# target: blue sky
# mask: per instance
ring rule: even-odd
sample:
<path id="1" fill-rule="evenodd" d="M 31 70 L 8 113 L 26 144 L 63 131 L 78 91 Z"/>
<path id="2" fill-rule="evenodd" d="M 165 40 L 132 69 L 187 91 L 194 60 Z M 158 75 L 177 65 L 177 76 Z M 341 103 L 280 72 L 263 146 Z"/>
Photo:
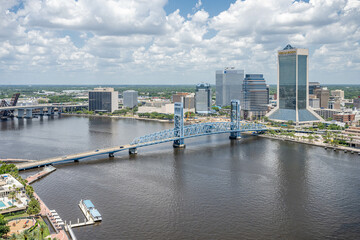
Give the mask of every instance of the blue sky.
<path id="1" fill-rule="evenodd" d="M 150 1 L 136 0 L 101 0 L 85 1 L 63 0 L 59 1 L 39 0 L 7 0 L 0 3 L 0 84 L 195 84 L 199 82 L 215 83 L 215 70 L 230 66 L 245 70 L 245 73 L 262 73 L 268 83 L 273 84 L 277 81 L 276 52 L 289 43 L 296 47 L 309 49 L 309 80 L 329 84 L 343 83 L 352 84 L 360 84 L 360 0 L 316 0 L 304 1 L 282 0 L 201 0 L 154 0 Z"/>

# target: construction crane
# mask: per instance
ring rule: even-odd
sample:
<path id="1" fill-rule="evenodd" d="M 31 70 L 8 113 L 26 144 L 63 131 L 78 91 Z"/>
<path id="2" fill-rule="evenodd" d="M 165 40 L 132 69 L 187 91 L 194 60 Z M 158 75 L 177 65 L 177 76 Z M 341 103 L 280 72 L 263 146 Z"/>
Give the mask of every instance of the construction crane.
<path id="1" fill-rule="evenodd" d="M 18 99 L 20 95 L 20 93 L 14 93 L 10 101 L 10 103 L 8 103 L 5 99 L 1 100 L 0 105 L 0 107 L 16 106 Z M 0 119 L 2 120 L 6 120 L 10 117 L 11 119 L 14 115 L 13 114 L 13 110 L 2 110 L 4 111 L 0 111 Z"/>

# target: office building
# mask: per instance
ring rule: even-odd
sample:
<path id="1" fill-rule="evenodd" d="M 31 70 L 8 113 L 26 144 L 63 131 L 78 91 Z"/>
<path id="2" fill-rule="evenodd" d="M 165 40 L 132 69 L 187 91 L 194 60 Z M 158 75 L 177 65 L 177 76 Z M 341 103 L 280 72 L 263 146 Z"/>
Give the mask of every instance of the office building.
<path id="1" fill-rule="evenodd" d="M 359 95 L 357 99 L 356 97 L 353 101 L 353 106 L 358 109 L 360 110 L 360 97 Z"/>
<path id="2" fill-rule="evenodd" d="M 269 89 L 262 74 L 246 74 L 244 79 L 243 86 L 242 94 L 243 98 L 242 104 L 242 114 L 245 119 L 250 118 L 250 119 L 254 118 L 258 119 L 266 115 L 268 107 L 269 101 Z"/>
<path id="3" fill-rule="evenodd" d="M 207 114 L 211 112 L 211 89 L 210 84 L 206 83 L 201 83 L 196 85 L 195 100 L 195 109 L 196 113 L 203 114 Z"/>
<path id="4" fill-rule="evenodd" d="M 133 108 L 137 106 L 138 104 L 138 92 L 133 90 L 128 90 L 123 92 L 123 106 L 127 108 Z"/>
<path id="5" fill-rule="evenodd" d="M 320 108 L 320 99 L 316 98 L 309 98 L 309 106 L 313 108 Z"/>
<path id="6" fill-rule="evenodd" d="M 328 101 L 328 108 L 331 109 L 340 109 L 340 100 L 332 100 Z"/>
<path id="7" fill-rule="evenodd" d="M 231 100 L 240 100 L 241 102 L 242 97 L 241 93 L 244 76 L 244 70 L 237 70 L 233 67 L 229 68 L 225 68 L 224 70 L 217 70 L 216 73 L 216 105 L 219 106 L 229 106 L 231 102 Z"/>
<path id="8" fill-rule="evenodd" d="M 331 93 L 331 95 L 333 98 L 343 100 L 344 98 L 344 91 L 342 90 L 332 90 Z"/>
<path id="9" fill-rule="evenodd" d="M 195 111 L 195 94 L 193 93 L 186 93 L 178 92 L 180 93 L 173 94 L 173 101 L 174 103 L 178 102 L 182 102 L 183 104 L 183 108 L 193 112 Z"/>
<path id="10" fill-rule="evenodd" d="M 320 98 L 320 108 L 328 108 L 329 96 L 329 89 L 328 91 L 327 87 L 322 87 L 324 88 L 316 89 L 315 88 L 314 93 L 319 100 Z"/>
<path id="11" fill-rule="evenodd" d="M 318 82 L 309 82 L 309 94 L 314 94 L 314 90 L 316 89 L 320 89 L 321 87 L 320 83 Z"/>
<path id="12" fill-rule="evenodd" d="M 190 93 L 180 92 L 175 93 L 177 94 L 173 94 L 172 99 L 173 97 L 173 103 L 178 102 L 184 102 L 184 97 L 188 95 Z"/>
<path id="13" fill-rule="evenodd" d="M 278 51 L 278 85 L 277 92 L 278 100 L 277 107 L 266 115 L 271 119 L 277 121 L 292 121 L 298 123 L 314 122 L 324 120 L 309 107 L 308 92 L 308 49 L 302 49 L 294 48 L 290 45 L 288 45 L 282 50 Z"/>
<path id="14" fill-rule="evenodd" d="M 102 112 L 111 112 L 111 113 L 118 109 L 118 93 L 116 90 L 115 92 L 113 88 L 95 88 L 94 90 L 90 91 L 89 92 L 89 111 Z"/>

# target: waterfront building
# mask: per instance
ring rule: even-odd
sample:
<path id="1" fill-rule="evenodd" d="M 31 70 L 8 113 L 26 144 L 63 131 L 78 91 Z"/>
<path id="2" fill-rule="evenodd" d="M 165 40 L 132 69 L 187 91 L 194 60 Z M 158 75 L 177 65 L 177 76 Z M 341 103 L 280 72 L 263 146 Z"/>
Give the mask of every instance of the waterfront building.
<path id="1" fill-rule="evenodd" d="M 309 82 L 309 94 L 314 94 L 315 89 L 320 89 L 321 87 L 320 83 L 318 82 Z"/>
<path id="2" fill-rule="evenodd" d="M 138 92 L 133 90 L 128 90 L 123 92 L 123 106 L 127 108 L 133 108 L 137 106 L 138 104 Z"/>
<path id="3" fill-rule="evenodd" d="M 327 87 L 322 87 L 324 88 L 316 89 L 315 88 L 314 93 L 319 100 L 320 98 L 320 108 L 328 108 L 329 97 L 330 93 L 329 95 L 329 89 L 328 91 Z"/>
<path id="4" fill-rule="evenodd" d="M 118 93 L 116 90 L 115 92 L 113 88 L 95 88 L 94 90 L 90 91 L 89 92 L 89 111 L 102 112 L 113 112 L 118 109 Z"/>
<path id="5" fill-rule="evenodd" d="M 269 89 L 262 74 L 246 74 L 244 79 L 242 93 L 243 99 L 242 104 L 242 111 L 244 118 L 260 118 L 266 115 L 268 107 L 269 101 Z"/>
<path id="6" fill-rule="evenodd" d="M 217 70 L 216 73 L 216 105 L 219 106 L 229 106 L 231 102 L 231 100 L 235 99 L 240 100 L 242 99 L 242 86 L 244 78 L 244 70 L 237 70 L 233 67 L 229 68 L 225 68 L 224 70 Z"/>
<path id="7" fill-rule="evenodd" d="M 360 148 L 360 127 L 352 127 L 350 126 L 349 128 L 345 129 L 342 133 L 349 141 L 350 147 Z"/>
<path id="8" fill-rule="evenodd" d="M 299 123 L 322 121 L 323 119 L 310 108 L 309 109 L 308 92 L 308 49 L 293 48 L 291 45 L 287 45 L 283 50 L 278 51 L 278 70 L 277 107 L 266 115 L 271 119 L 277 121 L 291 121 Z"/>
<path id="9" fill-rule="evenodd" d="M 207 114 L 211 112 L 211 89 L 210 84 L 206 83 L 201 83 L 196 85 L 195 100 L 195 109 L 196 113 L 203 114 Z"/>

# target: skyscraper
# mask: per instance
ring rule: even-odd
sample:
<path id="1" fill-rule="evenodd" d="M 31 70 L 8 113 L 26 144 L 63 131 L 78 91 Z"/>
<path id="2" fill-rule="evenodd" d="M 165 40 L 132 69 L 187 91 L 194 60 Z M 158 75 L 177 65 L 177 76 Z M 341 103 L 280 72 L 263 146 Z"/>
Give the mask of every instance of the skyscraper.
<path id="1" fill-rule="evenodd" d="M 216 73 L 216 105 L 221 106 L 229 106 L 231 102 L 231 100 L 235 99 L 239 100 L 241 99 L 241 95 L 242 87 L 244 76 L 244 70 L 237 70 L 233 67 L 229 68 L 225 68 L 224 70 L 217 70 Z"/>
<path id="2" fill-rule="evenodd" d="M 112 112 L 116 110 L 118 110 L 118 93 L 116 90 L 115 92 L 113 88 L 95 88 L 94 90 L 90 91 L 89 92 L 89 111 L 95 111 L 102 112 L 100 111 Z"/>
<path id="3" fill-rule="evenodd" d="M 243 88 L 242 95 L 243 93 L 242 105 L 242 109 L 244 113 L 244 118 L 253 117 L 259 118 L 265 115 L 267 111 L 269 102 L 268 88 L 262 74 L 246 74 L 244 79 Z"/>
<path id="4" fill-rule="evenodd" d="M 129 108 L 133 108 L 137 106 L 138 104 L 138 92 L 133 90 L 128 90 L 123 92 L 123 106 Z"/>
<path id="5" fill-rule="evenodd" d="M 195 97 L 195 109 L 196 113 L 205 114 L 207 114 L 211 112 L 211 89 L 210 84 L 206 83 L 199 83 L 201 84 L 197 84 L 196 88 Z"/>
<path id="6" fill-rule="evenodd" d="M 309 108 L 308 93 L 308 49 L 293 48 L 291 45 L 287 45 L 283 50 L 278 51 L 278 85 L 277 92 L 278 98 L 277 103 L 277 107 L 267 114 L 270 119 L 280 121 L 292 121 L 297 123 L 302 122 L 314 122 L 323 120 L 322 118 Z"/>

